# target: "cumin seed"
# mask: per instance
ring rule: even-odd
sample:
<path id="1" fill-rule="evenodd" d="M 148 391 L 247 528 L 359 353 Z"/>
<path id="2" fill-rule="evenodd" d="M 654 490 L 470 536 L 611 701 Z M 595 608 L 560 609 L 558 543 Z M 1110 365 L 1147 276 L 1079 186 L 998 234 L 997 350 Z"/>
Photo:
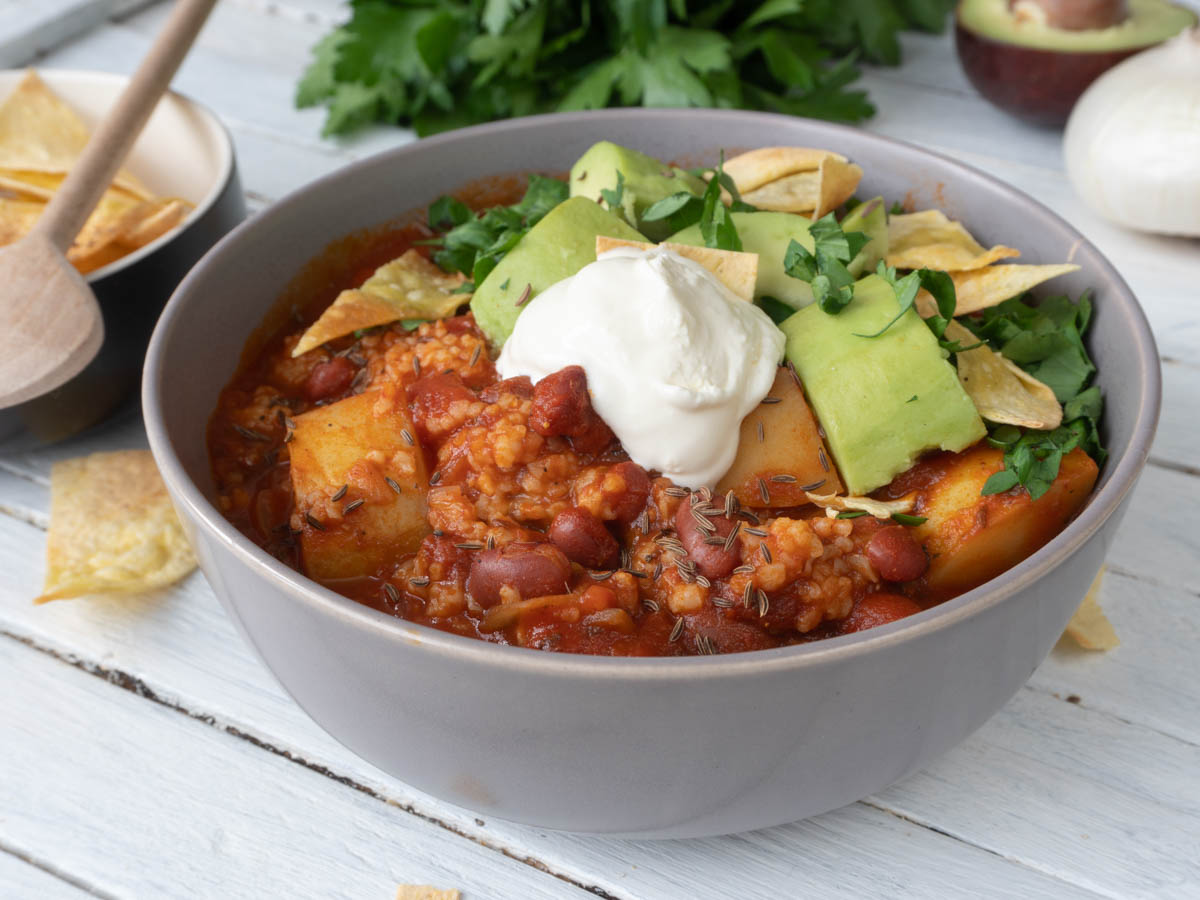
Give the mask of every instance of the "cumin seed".
<path id="1" fill-rule="evenodd" d="M 415 446 L 415 441 L 411 433 L 406 429 L 401 429 L 401 436 L 402 438 L 408 446 Z"/>
<path id="2" fill-rule="evenodd" d="M 769 564 L 773 563 L 773 556 L 766 542 L 765 541 L 759 545 L 761 553 L 765 561 Z"/>
<path id="3" fill-rule="evenodd" d="M 532 285 L 528 282 L 514 305 L 517 307 L 521 307 L 530 299 L 532 290 Z"/>
<path id="4" fill-rule="evenodd" d="M 761 444 L 765 439 L 765 431 L 763 423 L 760 420 L 757 424 L 757 432 L 758 440 Z"/>
<path id="5" fill-rule="evenodd" d="M 731 550 L 735 542 L 742 527 L 742 523 L 738 520 L 734 525 L 727 536 L 724 543 L 724 550 L 727 552 Z"/>
<path id="6" fill-rule="evenodd" d="M 682 634 L 684 626 L 684 620 L 681 618 L 675 620 L 676 621 L 667 640 L 671 643 L 676 642 Z"/>
<path id="7" fill-rule="evenodd" d="M 365 501 L 363 498 L 359 498 L 346 505 L 343 509 L 343 515 L 346 515 L 354 511 L 363 505 Z"/>
<path id="8" fill-rule="evenodd" d="M 610 570 L 602 572 L 589 572 L 589 576 L 595 581 L 599 582 L 608 579 L 614 574 L 616 570 Z"/>
<path id="9" fill-rule="evenodd" d="M 769 490 L 765 481 L 763 478 L 759 477 L 757 481 L 760 497 L 764 503 L 770 503 L 770 497 Z"/>
<path id="10" fill-rule="evenodd" d="M 716 596 L 710 599 L 713 605 L 719 608 L 730 608 L 734 606 L 734 602 L 726 598 L 720 596 Z"/>
<path id="11" fill-rule="evenodd" d="M 771 477 L 771 482 L 782 483 L 794 483 L 799 480 L 795 476 L 788 474 L 778 474 Z"/>
<path id="12" fill-rule="evenodd" d="M 428 576 L 416 576 L 410 578 L 409 581 L 411 585 L 419 587 L 424 587 L 429 585 L 431 580 Z"/>
<path id="13" fill-rule="evenodd" d="M 253 429 L 247 428 L 234 423 L 233 427 L 236 432 L 243 437 L 249 440 L 265 442 L 269 442 L 270 438 L 266 435 Z"/>
<path id="14" fill-rule="evenodd" d="M 310 512 L 305 514 L 306 521 L 313 528 L 320 531 L 326 531 L 326 526 Z"/>
<path id="15" fill-rule="evenodd" d="M 824 448 L 818 448 L 818 455 L 819 461 L 822 467 L 823 471 L 828 472 L 831 470 L 825 453 Z"/>
<path id="16" fill-rule="evenodd" d="M 348 484 L 343 484 L 330 499 L 333 503 L 339 501 L 346 495 L 348 488 Z"/>
<path id="17" fill-rule="evenodd" d="M 688 489 L 676 486 L 671 486 L 664 489 L 664 493 L 669 496 L 679 498 L 687 497 L 690 493 Z"/>
<path id="18" fill-rule="evenodd" d="M 775 397 L 771 396 L 767 396 L 762 399 L 761 403 L 770 405 L 771 404 L 776 404 L 782 402 L 782 398 Z"/>
<path id="19" fill-rule="evenodd" d="M 480 357 L 482 348 L 482 344 L 477 344 L 474 349 L 470 358 L 468 365 L 469 368 L 474 368 Z"/>
<path id="20" fill-rule="evenodd" d="M 421 372 L 421 367 L 420 360 L 414 352 L 412 367 L 414 373 L 419 379 Z"/>
<path id="21" fill-rule="evenodd" d="M 768 596 L 765 591 L 760 588 L 756 593 L 757 598 L 758 614 L 760 618 L 765 617 L 770 608 L 770 601 Z"/>
<path id="22" fill-rule="evenodd" d="M 385 481 L 392 490 L 398 495 L 402 493 L 401 486 L 393 479 L 389 476 L 385 476 Z"/>
<path id="23" fill-rule="evenodd" d="M 746 533 L 759 537 L 768 537 L 768 532 L 762 529 L 751 527 L 746 527 L 745 529 Z"/>
<path id="24" fill-rule="evenodd" d="M 711 588 L 711 582 L 706 576 L 702 575 L 696 575 L 695 579 L 695 583 L 706 589 Z"/>
<path id="25" fill-rule="evenodd" d="M 434 472 L 431 476 L 429 482 L 431 486 L 438 484 L 441 480 L 442 474 L 440 470 Z"/>
<path id="26" fill-rule="evenodd" d="M 399 590 L 389 582 L 384 582 L 383 587 L 389 601 L 393 604 L 397 604 L 400 599 Z"/>
<path id="27" fill-rule="evenodd" d="M 821 487 L 826 484 L 826 478 L 821 480 L 801 487 L 801 490 L 807 492 L 815 490 Z"/>
<path id="28" fill-rule="evenodd" d="M 477 542 L 462 542 L 454 544 L 455 548 L 468 551 L 475 551 L 484 549 L 484 545 Z"/>

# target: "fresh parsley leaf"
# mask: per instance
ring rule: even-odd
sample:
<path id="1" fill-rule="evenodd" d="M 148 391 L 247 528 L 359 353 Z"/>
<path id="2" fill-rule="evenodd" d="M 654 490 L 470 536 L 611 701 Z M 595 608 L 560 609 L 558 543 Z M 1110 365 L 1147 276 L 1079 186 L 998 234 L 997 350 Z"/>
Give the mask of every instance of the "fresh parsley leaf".
<path id="1" fill-rule="evenodd" d="M 1086 293 L 1076 303 L 1064 296 L 1050 297 L 1036 304 L 1015 298 L 983 312 L 979 317 L 965 317 L 961 321 L 1023 369 L 1050 385 L 1063 405 L 1063 424 L 1052 431 L 1035 431 L 1008 425 L 993 426 L 987 441 L 1004 452 L 1004 468 L 990 477 L 981 490 L 985 496 L 1023 486 L 1035 501 L 1047 491 L 1056 479 L 1062 458 L 1079 446 L 1101 465 L 1107 455 L 1100 438 L 1099 423 L 1103 410 L 1103 399 L 1098 385 L 1088 385 L 1096 370 L 1081 339 L 1092 316 L 1090 298 Z"/>
<path id="2" fill-rule="evenodd" d="M 812 223 L 809 232 L 814 241 L 814 251 L 810 252 L 796 240 L 790 241 L 784 259 L 784 272 L 790 276 L 810 283 L 816 301 L 820 309 L 828 314 L 836 314 L 842 311 L 852 299 L 854 278 L 845 267 L 869 241 L 868 236 L 860 232 L 844 233 L 832 212 Z"/>
<path id="3" fill-rule="evenodd" d="M 893 513 L 891 519 L 898 524 L 908 526 L 915 526 L 920 525 L 927 521 L 927 517 L 916 516 L 900 513 Z"/>
<path id="4" fill-rule="evenodd" d="M 722 201 L 721 194 L 722 182 L 725 178 L 723 170 L 724 155 L 722 151 L 721 157 L 703 194 L 700 221 L 700 230 L 707 247 L 725 250 L 741 251 L 743 246 L 729 210 Z"/>
<path id="5" fill-rule="evenodd" d="M 609 210 L 615 212 L 620 210 L 624 193 L 624 185 L 625 181 L 623 172 L 617 170 L 617 179 L 615 188 L 611 189 L 601 189 L 600 193 L 602 199 L 607 206 Z"/>
<path id="6" fill-rule="evenodd" d="M 715 0 L 616 0 L 572 4 L 560 0 L 351 0 L 349 21 L 336 27 L 314 47 L 310 65 L 297 86 L 296 101 L 299 106 L 326 105 L 325 135 L 340 134 L 374 121 L 411 123 L 420 135 L 504 117 L 563 109 L 596 108 L 611 105 L 746 107 L 844 121 L 859 121 L 875 111 L 862 91 L 851 87 L 859 75 L 856 58 L 893 64 L 899 57 L 898 30 L 910 26 L 932 29 L 943 22 L 952 0 L 758 0 L 746 3 Z"/>
<path id="7" fill-rule="evenodd" d="M 861 517 L 867 515 L 866 510 L 843 510 L 837 514 L 836 518 L 841 519 L 851 519 Z"/>
<path id="8" fill-rule="evenodd" d="M 569 189 L 565 182 L 531 173 L 525 194 L 519 202 L 511 206 L 490 208 L 477 218 L 463 203 L 448 197 L 438 198 L 429 209 L 429 221 L 435 231 L 445 231 L 440 237 L 428 242 L 438 248 L 433 254 L 433 261 L 444 270 L 461 272 L 471 280 L 458 290 L 472 290 L 486 278 L 502 258 L 552 209 L 568 197 Z M 447 230 L 443 227 L 447 224 L 453 225 Z"/>
<path id="9" fill-rule="evenodd" d="M 763 296 L 755 299 L 754 303 L 766 312 L 767 314 L 775 324 L 780 324 L 795 313 L 796 309 L 781 301 L 773 297 L 767 296 Z"/>

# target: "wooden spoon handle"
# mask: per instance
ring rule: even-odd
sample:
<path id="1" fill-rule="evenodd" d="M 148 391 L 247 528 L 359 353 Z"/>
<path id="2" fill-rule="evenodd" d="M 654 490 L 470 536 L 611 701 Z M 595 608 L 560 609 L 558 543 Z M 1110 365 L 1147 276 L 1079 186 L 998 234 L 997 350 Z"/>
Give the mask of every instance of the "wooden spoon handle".
<path id="1" fill-rule="evenodd" d="M 100 124 L 78 160 L 50 201 L 33 230 L 47 239 L 60 251 L 65 253 L 116 174 L 127 154 L 187 53 L 217 0 L 178 0 L 171 14 L 146 56 L 113 107 Z"/>

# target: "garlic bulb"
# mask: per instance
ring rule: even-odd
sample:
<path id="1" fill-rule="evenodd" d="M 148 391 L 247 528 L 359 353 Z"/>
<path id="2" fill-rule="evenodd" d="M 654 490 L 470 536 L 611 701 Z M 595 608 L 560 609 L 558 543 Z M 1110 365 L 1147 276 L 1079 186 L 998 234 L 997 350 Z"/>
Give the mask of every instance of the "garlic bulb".
<path id="1" fill-rule="evenodd" d="M 1200 28 L 1194 28 L 1169 41 L 1126 60 L 1100 77 L 1085 92 L 1073 109 L 1063 138 L 1067 174 L 1077 193 L 1095 212 L 1117 223 L 1134 229 L 1168 234 L 1200 236 Z"/>

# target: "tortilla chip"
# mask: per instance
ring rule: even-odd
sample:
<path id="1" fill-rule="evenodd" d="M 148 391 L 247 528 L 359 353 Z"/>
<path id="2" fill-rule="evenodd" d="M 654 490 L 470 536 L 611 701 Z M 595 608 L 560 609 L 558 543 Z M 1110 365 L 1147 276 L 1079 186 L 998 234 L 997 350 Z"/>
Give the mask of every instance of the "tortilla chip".
<path id="1" fill-rule="evenodd" d="M 456 889 L 439 889 L 426 885 L 411 885 L 403 884 L 398 886 L 396 900 L 460 900 L 462 894 Z"/>
<path id="2" fill-rule="evenodd" d="M 814 220 L 844 203 L 854 192 L 863 174 L 862 169 L 840 157 L 830 154 L 820 161 L 819 169 L 789 175 L 742 194 L 743 201 L 761 209 L 811 215 Z"/>
<path id="3" fill-rule="evenodd" d="M 190 202 L 179 198 L 160 198 L 149 202 L 138 210 L 138 215 L 131 219 L 126 217 L 120 241 L 132 250 L 139 248 L 153 241 L 182 224 L 194 207 Z"/>
<path id="4" fill-rule="evenodd" d="M 296 357 L 329 341 L 356 331 L 405 319 L 429 320 L 448 316 L 470 300 L 470 294 L 451 292 L 466 280 L 460 274 L 448 274 L 411 248 L 401 256 L 380 267 L 359 289 L 342 291 L 335 300 L 307 330 L 293 349 L 292 356 Z"/>
<path id="5" fill-rule="evenodd" d="M 1052 389 L 985 344 L 956 354 L 957 372 L 960 382 L 982 418 L 998 424 L 1008 424 L 1041 430 L 1052 430 L 1062 423 L 1063 410 Z M 946 328 L 945 337 L 966 346 L 978 343 L 978 339 L 962 324 L 951 319 Z"/>
<path id="6" fill-rule="evenodd" d="M 1111 623 L 1105 615 L 1098 602 L 1098 596 L 1105 570 L 1102 566 L 1081 604 L 1068 623 L 1064 633 L 1069 636 L 1082 648 L 1088 650 L 1108 650 L 1119 646 L 1120 641 Z"/>
<path id="7" fill-rule="evenodd" d="M 732 157 L 723 163 L 723 172 L 732 178 L 739 191 L 743 195 L 771 182 L 799 173 L 818 171 L 823 160 L 830 156 L 844 163 L 846 158 L 830 151 L 812 148 L 794 147 L 767 147 L 754 150 Z"/>
<path id="8" fill-rule="evenodd" d="M 120 239 L 128 226 L 131 214 L 140 220 L 139 210 L 146 205 L 135 196 L 119 188 L 108 188 L 68 250 L 67 257 L 81 273 L 85 274 L 124 255 L 129 249 L 121 244 Z"/>
<path id="9" fill-rule="evenodd" d="M 988 266 L 980 269 L 950 273 L 955 286 L 957 302 L 955 316 L 970 314 L 999 304 L 1026 291 L 1047 280 L 1079 270 L 1080 266 L 1071 264 L 1031 265 L 1004 264 Z"/>
<path id="10" fill-rule="evenodd" d="M 614 238 L 598 234 L 596 238 L 596 256 L 616 248 L 627 247 L 642 250 L 660 247 L 668 249 L 703 266 L 735 294 L 746 301 L 752 301 L 757 277 L 758 254 L 671 243 L 655 244 Z"/>
<path id="11" fill-rule="evenodd" d="M 24 78 L 0 105 L 0 169 L 66 174 L 72 168 L 91 136 L 81 117 L 52 91 L 33 70 L 28 70 Z M 137 179 L 122 169 L 115 178 L 116 183 L 144 200 L 152 195 Z"/>
<path id="12" fill-rule="evenodd" d="M 47 543 L 47 570 L 44 591 L 35 603 L 96 593 L 131 593 L 170 585 L 194 569 L 195 559 L 149 451 L 129 450 L 95 454 L 54 464 L 51 476 L 51 517 Z"/>
<path id="13" fill-rule="evenodd" d="M 911 494 L 894 501 L 882 501 L 860 496 L 821 495 L 806 491 L 805 497 L 812 503 L 826 510 L 826 515 L 831 518 L 836 517 L 839 512 L 850 511 L 861 511 L 880 519 L 889 519 L 895 514 L 909 514 L 915 505 L 915 494 Z"/>
<path id="14" fill-rule="evenodd" d="M 1001 259 L 1018 257 L 1020 253 L 1016 249 L 1001 245 L 986 249 L 979 244 L 960 222 L 950 220 L 939 210 L 933 209 L 914 213 L 891 215 L 888 221 L 888 252 L 886 256 L 887 265 L 903 269 L 926 268 L 950 272 L 982 268 Z"/>

